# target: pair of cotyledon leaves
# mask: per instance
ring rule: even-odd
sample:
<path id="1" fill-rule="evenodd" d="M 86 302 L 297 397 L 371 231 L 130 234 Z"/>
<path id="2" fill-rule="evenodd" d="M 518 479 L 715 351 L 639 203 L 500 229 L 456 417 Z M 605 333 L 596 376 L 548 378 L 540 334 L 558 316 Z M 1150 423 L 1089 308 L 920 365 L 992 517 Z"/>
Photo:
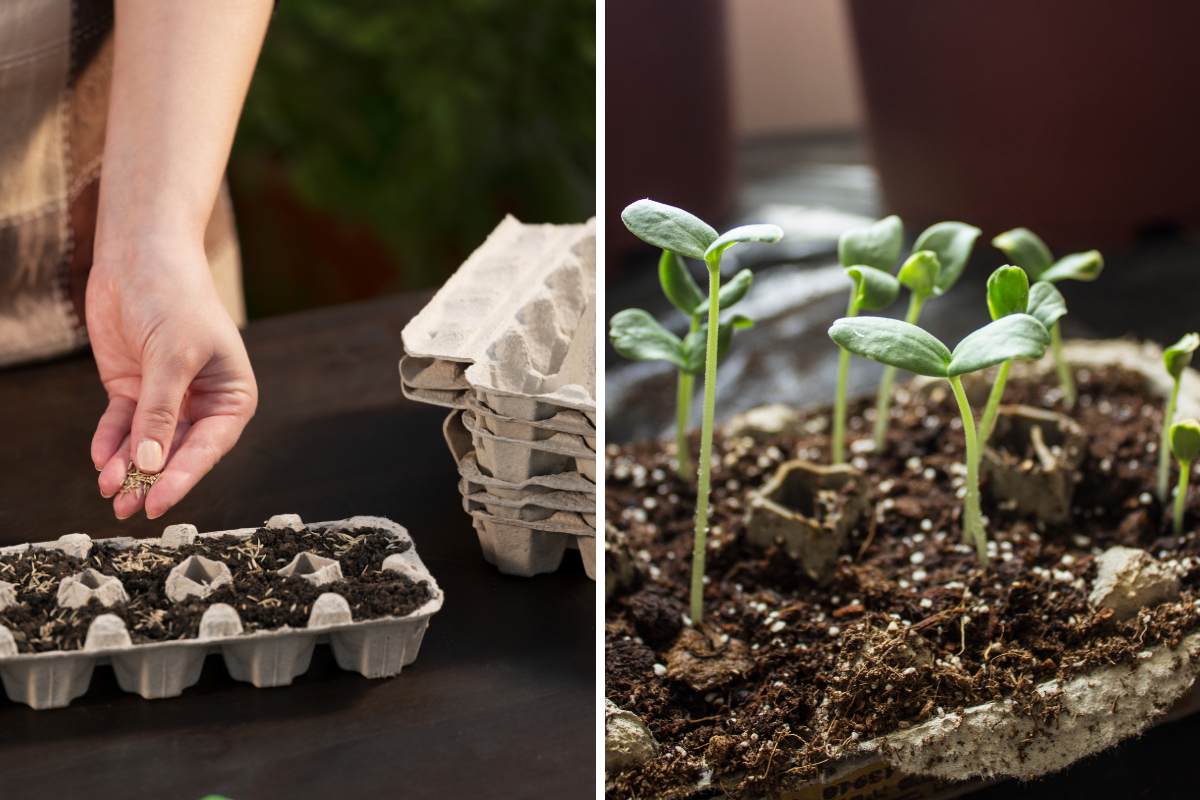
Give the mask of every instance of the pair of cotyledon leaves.
<path id="1" fill-rule="evenodd" d="M 741 226 L 721 234 L 697 217 L 681 209 L 643 198 L 623 210 L 622 218 L 628 229 L 642 240 L 663 250 L 659 265 L 660 282 L 667 298 L 675 307 L 691 318 L 702 318 L 707 312 L 709 299 L 692 277 L 681 256 L 703 259 L 712 271 L 718 268 L 721 254 L 735 244 L 747 242 L 775 242 L 783 235 L 781 229 L 773 225 L 753 225 Z M 646 310 L 627 309 L 614 315 L 610 323 L 610 339 L 618 353 L 633 360 L 667 360 L 683 371 L 695 374 L 704 369 L 708 325 L 704 322 L 682 339 L 664 328 Z M 742 299 L 751 287 L 753 276 L 749 270 L 741 270 L 718 290 L 718 304 L 721 309 L 728 308 Z M 754 323 L 744 315 L 733 315 L 718 324 L 718 358 L 723 357 L 735 330 L 751 327 Z"/>
<path id="2" fill-rule="evenodd" d="M 992 322 L 964 338 L 953 351 L 935 337 L 917 326 L 898 320 L 873 317 L 840 318 L 830 329 L 831 338 L 852 353 L 925 376 L 949 378 L 977 371 L 1013 359 L 1039 358 L 1050 343 L 1049 328 L 1068 311 L 1062 296 L 1052 284 L 1038 281 L 1031 288 L 1026 272 L 1019 267 L 1005 266 L 996 270 L 988 279 L 987 300 Z"/>
<path id="3" fill-rule="evenodd" d="M 866 226 L 845 232 L 839 239 L 838 254 L 839 260 L 854 284 L 854 304 L 859 310 L 876 311 L 885 308 L 896 299 L 902 285 L 922 299 L 945 293 L 956 283 L 963 271 L 980 230 L 968 224 L 952 221 L 939 222 L 925 229 L 914 244 L 912 253 L 894 276 L 891 271 L 899 259 L 903 244 L 903 226 L 899 217 L 892 215 Z"/>
<path id="4" fill-rule="evenodd" d="M 988 277 L 988 308 L 992 321 L 966 337 L 952 351 L 931 333 L 900 320 L 877 317 L 850 317 L 836 321 L 828 332 L 833 341 L 855 354 L 931 378 L 952 378 L 991 367 L 1010 359 L 1039 359 L 1050 343 L 1050 327 L 1067 312 L 1067 304 L 1053 284 L 1040 281 L 1030 286 L 1030 280 L 1020 266 L 1002 266 Z"/>
<path id="5" fill-rule="evenodd" d="M 697 217 L 681 209 L 643 198 L 627 206 L 622 213 L 622 220 L 630 231 L 647 243 L 682 256 L 705 260 L 711 270 L 717 267 L 721 253 L 735 244 L 753 242 L 776 243 L 782 236 L 782 231 L 778 226 L 767 224 L 754 224 L 736 227 L 722 234 Z"/>
<path id="6" fill-rule="evenodd" d="M 1095 250 L 1073 253 L 1056 260 L 1047 246 L 1036 234 L 1025 228 L 1016 228 L 1000 234 L 992 240 L 992 244 L 1004 253 L 1012 263 L 1024 269 L 1032 281 L 1055 283 L 1064 280 L 1095 281 L 1102 272 L 1104 264 L 1101 254 Z"/>

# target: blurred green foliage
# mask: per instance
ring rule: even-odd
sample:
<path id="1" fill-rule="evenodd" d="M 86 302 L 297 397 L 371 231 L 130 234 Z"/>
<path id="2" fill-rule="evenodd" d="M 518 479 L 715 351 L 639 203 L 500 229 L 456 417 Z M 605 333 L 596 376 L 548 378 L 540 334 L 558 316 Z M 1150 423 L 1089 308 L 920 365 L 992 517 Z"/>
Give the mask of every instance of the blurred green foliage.
<path id="1" fill-rule="evenodd" d="M 391 262 L 387 289 L 437 285 L 487 234 L 507 211 L 528 222 L 580 221 L 594 214 L 595 164 L 595 8 L 593 0 L 451 0 L 381 3 L 376 0 L 285 0 L 277 6 L 247 102 L 234 152 L 233 175 L 252 311 L 279 304 L 253 295 L 255 259 L 270 259 L 271 242 L 247 242 L 248 237 L 304 235 L 278 220 L 248 230 L 244 220 L 261 218 L 261 211 L 244 206 L 268 202 L 282 190 L 296 205 L 371 238 Z M 287 267 L 264 265 L 273 281 L 286 280 Z M 331 269 L 352 270 L 355 264 L 329 264 Z"/>

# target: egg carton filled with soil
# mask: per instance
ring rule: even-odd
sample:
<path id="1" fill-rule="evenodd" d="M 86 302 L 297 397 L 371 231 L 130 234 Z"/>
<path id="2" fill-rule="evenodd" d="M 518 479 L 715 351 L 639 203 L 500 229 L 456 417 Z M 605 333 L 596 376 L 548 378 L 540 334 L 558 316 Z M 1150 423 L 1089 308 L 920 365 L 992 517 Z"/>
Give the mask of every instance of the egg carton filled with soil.
<path id="1" fill-rule="evenodd" d="M 964 437 L 949 390 L 920 380 L 898 389 L 885 448 L 870 447 L 873 399 L 850 403 L 850 462 L 859 479 L 784 492 L 777 478 L 829 461 L 830 410 L 772 407 L 743 414 L 726 425 L 716 438 L 703 626 L 692 625 L 687 614 L 695 491 L 673 471 L 671 445 L 661 441 L 609 447 L 606 453 L 606 768 L 610 797 L 734 797 L 949 796 L 998 777 L 1032 778 L 1059 769 L 1161 722 L 1167 712 L 1190 713 L 1198 707 L 1194 684 L 1200 662 L 1200 520 L 1193 492 L 1181 535 L 1172 532 L 1171 509 L 1154 492 L 1164 396 L 1172 390 L 1157 347 L 1125 341 L 1068 343 L 1065 357 L 1076 368 L 1079 402 L 1067 409 L 1049 360 L 1014 367 L 1005 400 L 1024 409 L 1062 414 L 1085 433 L 1084 441 L 1050 439 L 1012 454 L 1017 470 L 1071 472 L 1068 518 L 1053 523 L 1015 497 L 997 497 L 985 471 L 983 505 L 990 539 L 986 569 L 961 537 Z M 821 532 L 836 536 L 842 515 L 861 496 L 868 502 L 845 532 L 827 572 L 810 572 L 805 537 L 751 537 L 752 519 L 769 500 Z M 1200 379 L 1189 369 L 1183 375 L 1176 419 L 1200 414 Z M 995 441 L 997 465 L 1007 444 Z M 984 381 L 967 391 L 988 391 Z"/>
<path id="2" fill-rule="evenodd" d="M 92 539 L 83 533 L 68 534 L 55 541 L 0 548 L 0 679 L 9 698 L 37 709 L 63 707 L 86 692 L 95 665 L 110 664 L 122 689 L 149 699 L 174 697 L 198 681 L 206 655 L 220 653 L 231 677 L 260 687 L 285 686 L 307 670 L 315 645 L 328 643 L 340 668 L 371 678 L 392 677 L 415 660 L 430 619 L 442 606 L 443 593 L 419 557 L 406 530 L 388 519 L 365 516 L 305 525 L 297 515 L 277 515 L 261 527 L 198 534 L 192 525 L 171 525 L 156 539 Z"/>

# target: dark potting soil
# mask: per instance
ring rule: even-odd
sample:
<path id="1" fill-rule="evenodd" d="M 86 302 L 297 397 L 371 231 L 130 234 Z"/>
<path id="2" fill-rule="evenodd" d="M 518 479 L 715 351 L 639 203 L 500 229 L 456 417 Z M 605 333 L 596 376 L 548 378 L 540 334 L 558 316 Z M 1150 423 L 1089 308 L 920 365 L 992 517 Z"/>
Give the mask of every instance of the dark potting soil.
<path id="1" fill-rule="evenodd" d="M 874 511 L 859 522 L 829 584 L 817 587 L 778 547 L 764 550 L 746 543 L 744 518 L 748 496 L 786 459 L 803 458 L 821 463 L 828 461 L 828 410 L 809 412 L 796 433 L 759 444 L 748 438 L 716 439 L 704 624 L 699 630 L 686 626 L 695 489 L 673 475 L 669 444 L 650 442 L 606 449 L 608 540 L 623 554 L 638 564 L 638 579 L 608 600 L 606 612 L 606 696 L 645 721 L 661 746 L 649 763 L 609 778 L 610 797 L 685 797 L 705 774 L 715 795 L 756 796 L 818 776 L 820 770 L 864 742 L 946 712 L 1012 697 L 1019 713 L 1052 720 L 1058 709 L 1055 697 L 1035 694 L 1034 686 L 1106 665 L 1132 662 L 1142 650 L 1176 642 L 1200 626 L 1200 542 L 1194 501 L 1183 536 L 1170 535 L 1170 513 L 1153 496 L 1162 409 L 1137 375 L 1112 368 L 1078 372 L 1080 399 L 1074 411 L 1066 412 L 1055 387 L 1021 380 L 1010 384 L 1004 399 L 1070 413 L 1090 436 L 1070 523 L 1052 527 L 993 502 L 984 483 L 983 499 L 992 556 L 986 572 L 961 539 L 959 490 L 964 479 L 962 426 L 948 388 L 898 393 L 887 444 L 880 455 L 852 445 L 853 463 L 866 473 Z M 1123 623 L 1086 603 L 1096 555 L 1115 544 L 1141 547 L 1181 571 L 1181 600 L 1144 610 Z M 869 439 L 873 409 L 863 402 L 851 408 L 849 440 Z"/>
<path id="2" fill-rule="evenodd" d="M 85 561 L 51 550 L 31 549 L 16 555 L 0 556 L 0 579 L 17 585 L 17 604 L 0 612 L 0 624 L 10 629 L 21 653 L 81 649 L 90 623 L 101 613 L 112 613 L 124 619 L 134 643 L 197 637 L 202 614 L 213 604 L 225 603 L 236 609 L 246 631 L 305 627 L 314 601 L 324 592 L 336 592 L 347 599 L 354 621 L 410 614 L 432 597 L 430 585 L 399 573 L 379 570 L 386 556 L 405 551 L 413 545 L 408 541 L 396 541 L 385 529 L 362 527 L 349 530 L 313 527 L 301 531 L 260 529 L 248 538 L 229 536 L 198 539 L 195 544 L 173 550 L 146 543 L 124 548 L 98 541 Z M 226 563 L 234 581 L 202 599 L 193 598 L 177 603 L 167 598 L 164 585 L 171 568 L 193 554 Z M 58 607 L 56 597 L 60 580 L 90 567 L 121 580 L 130 601 L 106 609 L 96 601 L 76 610 Z M 345 580 L 318 587 L 298 577 L 283 577 L 275 573 L 303 551 L 338 560 Z"/>

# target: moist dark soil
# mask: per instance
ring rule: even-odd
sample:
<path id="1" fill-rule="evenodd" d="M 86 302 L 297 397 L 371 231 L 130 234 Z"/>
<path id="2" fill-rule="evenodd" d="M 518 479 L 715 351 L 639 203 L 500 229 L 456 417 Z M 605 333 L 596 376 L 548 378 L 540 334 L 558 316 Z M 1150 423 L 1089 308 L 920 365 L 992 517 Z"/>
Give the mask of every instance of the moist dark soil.
<path id="1" fill-rule="evenodd" d="M 124 619 L 134 643 L 197 637 L 202 614 L 213 604 L 225 603 L 237 610 L 246 631 L 305 627 L 314 601 L 325 592 L 339 593 L 348 601 L 354 621 L 410 614 L 432 597 L 430 585 L 401 574 L 379 570 L 385 557 L 411 549 L 411 541 L 398 541 L 385 529 L 366 527 L 346 529 L 315 527 L 299 531 L 260 528 L 248 538 L 229 536 L 198 539 L 195 544 L 174 550 L 147 543 L 124 548 L 98 541 L 85 561 L 54 550 L 31 549 L 19 554 L 0 556 L 0 579 L 16 584 L 18 604 L 0 613 L 0 624 L 9 628 L 21 653 L 81 649 L 93 618 L 103 613 L 112 613 Z M 172 567 L 194 554 L 225 563 L 231 571 L 233 583 L 219 588 L 203 599 L 193 598 L 177 603 L 167 597 L 164 584 Z M 56 597 L 60 580 L 90 567 L 121 580 L 130 601 L 106 609 L 96 601 L 76 610 L 58 607 Z M 318 587 L 301 578 L 280 576 L 276 572 L 303 551 L 338 560 L 345 580 Z"/>
<path id="2" fill-rule="evenodd" d="M 829 583 L 816 586 L 781 549 L 754 547 L 744 536 L 748 497 L 787 459 L 828 460 L 828 410 L 807 413 L 796 433 L 758 443 L 747 437 L 717 438 L 703 627 L 695 631 L 686 621 L 695 489 L 674 476 L 668 443 L 648 442 L 606 449 L 608 538 L 618 557 L 629 557 L 637 566 L 637 579 L 610 598 L 606 611 L 606 695 L 645 721 L 661 746 L 657 758 L 609 779 L 610 797 L 761 796 L 811 779 L 862 742 L 955 710 L 1012 697 L 1018 712 L 1048 721 L 1058 712 L 1055 696 L 1039 697 L 1033 687 L 1106 665 L 1133 662 L 1138 653 L 1200 628 L 1200 547 L 1194 501 L 1184 536 L 1171 536 L 1169 514 L 1153 496 L 1162 409 L 1138 375 L 1113 368 L 1078 372 L 1080 402 L 1069 412 L 1051 383 L 1014 381 L 1004 399 L 1073 415 L 1090 437 L 1069 523 L 1052 527 L 995 502 L 982 487 L 992 557 L 985 571 L 961 539 L 959 490 L 964 478 L 962 424 L 948 388 L 898 392 L 887 446 L 877 455 L 853 441 L 869 439 L 873 412 L 865 402 L 852 407 L 849 424 L 853 464 L 865 472 L 874 511 L 859 523 Z M 1125 622 L 1089 607 L 1087 599 L 1097 554 L 1116 544 L 1143 548 L 1181 573 L 1182 599 L 1147 609 Z"/>

